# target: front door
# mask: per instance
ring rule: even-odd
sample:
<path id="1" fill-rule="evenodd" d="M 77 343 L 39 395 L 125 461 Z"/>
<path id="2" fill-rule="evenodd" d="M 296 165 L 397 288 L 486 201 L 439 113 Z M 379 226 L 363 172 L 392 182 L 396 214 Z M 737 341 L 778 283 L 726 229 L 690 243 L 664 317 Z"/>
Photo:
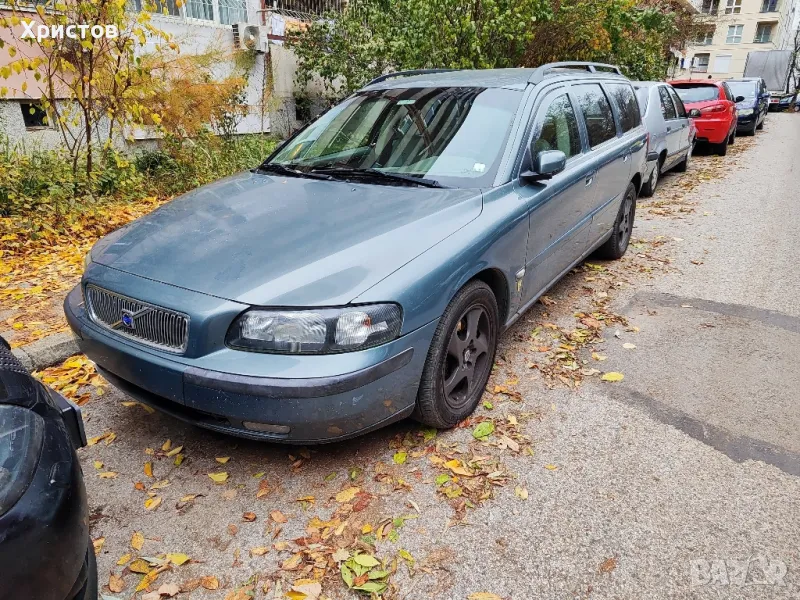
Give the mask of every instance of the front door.
<path id="1" fill-rule="evenodd" d="M 536 112 L 531 139 L 532 154 L 547 150 L 560 150 L 567 156 L 566 169 L 549 180 L 533 183 L 519 184 L 518 191 L 521 200 L 529 204 L 529 232 L 526 253 L 526 264 L 522 282 L 521 298 L 523 306 L 533 300 L 565 270 L 583 254 L 587 244 L 595 191 L 595 170 L 589 156 L 585 153 L 575 109 L 564 87 L 544 98 Z"/>

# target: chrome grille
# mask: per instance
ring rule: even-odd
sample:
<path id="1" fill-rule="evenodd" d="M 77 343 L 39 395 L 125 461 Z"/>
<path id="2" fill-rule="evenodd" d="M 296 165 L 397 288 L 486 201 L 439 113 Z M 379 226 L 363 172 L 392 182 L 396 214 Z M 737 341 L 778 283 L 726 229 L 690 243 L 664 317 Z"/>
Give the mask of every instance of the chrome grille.
<path id="1" fill-rule="evenodd" d="M 89 284 L 85 292 L 90 317 L 97 324 L 121 336 L 133 339 L 143 344 L 179 354 L 185 351 L 188 340 L 189 316 L 124 296 Z"/>

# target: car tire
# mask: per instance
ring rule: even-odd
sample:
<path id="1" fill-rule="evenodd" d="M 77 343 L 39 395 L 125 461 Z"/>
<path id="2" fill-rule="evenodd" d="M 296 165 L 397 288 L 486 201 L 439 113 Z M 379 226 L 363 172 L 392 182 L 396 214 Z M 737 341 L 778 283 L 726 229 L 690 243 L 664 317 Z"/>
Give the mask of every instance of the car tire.
<path id="1" fill-rule="evenodd" d="M 684 159 L 674 167 L 674 171 L 680 173 L 684 173 L 687 171 L 689 162 L 693 153 L 694 145 L 694 141 L 692 141 L 686 154 Z"/>
<path id="2" fill-rule="evenodd" d="M 89 542 L 85 564 L 87 580 L 83 587 L 74 598 L 74 600 L 98 600 L 98 573 L 95 553 L 91 539 Z"/>
<path id="3" fill-rule="evenodd" d="M 614 223 L 612 233 L 608 240 L 601 246 L 597 249 L 597 254 L 600 258 L 614 260 L 621 258 L 625 254 L 629 244 L 635 220 L 636 202 L 637 198 L 636 189 L 632 182 L 630 183 L 626 191 L 617 216 Z"/>
<path id="4" fill-rule="evenodd" d="M 730 138 L 726 138 L 722 143 L 716 145 L 716 149 L 718 156 L 726 156 L 728 149 Z"/>
<path id="5" fill-rule="evenodd" d="M 729 139 L 729 145 L 733 145 L 735 144 L 736 136 L 736 130 L 734 127 L 734 129 L 731 133 Z"/>
<path id="6" fill-rule="evenodd" d="M 756 129 L 761 130 L 763 130 L 765 123 L 766 119 L 766 115 L 757 126 Z"/>
<path id="7" fill-rule="evenodd" d="M 654 168 L 648 181 L 642 186 L 640 194 L 644 197 L 652 197 L 656 191 L 658 183 L 660 179 L 660 171 L 663 163 L 661 159 L 659 159 L 657 164 Z"/>
<path id="8" fill-rule="evenodd" d="M 493 366 L 500 325 L 499 311 L 496 298 L 490 287 L 482 281 L 474 280 L 463 287 L 450 302 L 440 320 L 433 337 L 421 378 L 416 405 L 412 417 L 423 424 L 440 429 L 452 428 L 473 412 L 481 398 Z"/>

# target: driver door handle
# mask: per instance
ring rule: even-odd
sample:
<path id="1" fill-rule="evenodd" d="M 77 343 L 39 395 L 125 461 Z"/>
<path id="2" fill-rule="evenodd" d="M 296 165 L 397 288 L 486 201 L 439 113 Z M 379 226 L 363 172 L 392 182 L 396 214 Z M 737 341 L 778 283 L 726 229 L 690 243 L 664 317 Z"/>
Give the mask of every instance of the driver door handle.
<path id="1" fill-rule="evenodd" d="M 592 185 L 594 177 L 594 175 L 591 175 L 587 177 L 585 181 L 585 187 L 588 187 Z"/>

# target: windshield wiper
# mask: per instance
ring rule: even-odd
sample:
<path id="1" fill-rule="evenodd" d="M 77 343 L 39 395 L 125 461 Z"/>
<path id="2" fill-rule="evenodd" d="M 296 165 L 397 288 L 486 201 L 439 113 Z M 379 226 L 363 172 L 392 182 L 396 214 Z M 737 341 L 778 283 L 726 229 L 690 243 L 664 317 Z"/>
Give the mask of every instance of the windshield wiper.
<path id="1" fill-rule="evenodd" d="M 298 169 L 292 164 L 268 163 L 264 163 L 257 168 L 256 171 L 269 172 L 278 173 L 291 176 L 331 181 L 335 179 L 333 176 L 320 173 L 315 173 Z"/>
<path id="2" fill-rule="evenodd" d="M 312 168 L 310 172 L 331 175 L 335 177 L 348 177 L 350 176 L 381 179 L 389 181 L 409 183 L 425 187 L 436 188 L 442 188 L 446 187 L 436 180 L 390 172 L 383 171 L 373 168 L 360 169 L 340 167 L 328 167 L 324 168 Z"/>

